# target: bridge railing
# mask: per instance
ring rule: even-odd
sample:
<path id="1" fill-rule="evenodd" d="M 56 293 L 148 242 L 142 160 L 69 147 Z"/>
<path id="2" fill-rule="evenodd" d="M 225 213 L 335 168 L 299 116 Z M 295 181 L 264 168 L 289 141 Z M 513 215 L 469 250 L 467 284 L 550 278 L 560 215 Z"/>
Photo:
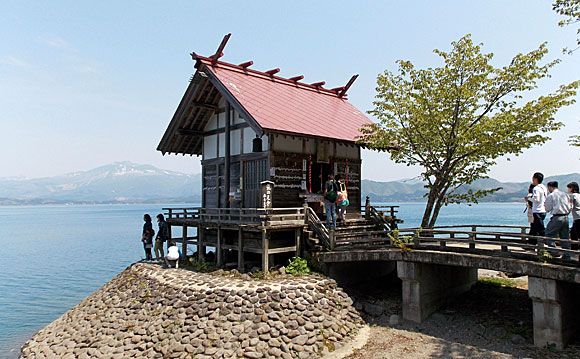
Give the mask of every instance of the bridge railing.
<path id="1" fill-rule="evenodd" d="M 413 242 L 410 247 L 418 249 L 431 249 L 500 255 L 508 255 L 518 257 L 535 257 L 574 256 L 574 260 L 580 254 L 579 250 L 561 248 L 566 246 L 570 248 L 574 245 L 578 245 L 578 241 L 540 236 L 532 236 L 526 233 L 528 227 L 520 226 L 492 225 L 457 225 L 455 226 L 442 226 L 431 229 L 408 228 L 399 230 L 399 236 L 414 236 Z M 555 247 L 550 246 L 549 243 L 555 243 Z M 509 229 L 514 231 L 505 231 Z"/>
<path id="2" fill-rule="evenodd" d="M 366 248 L 370 249 L 385 248 L 397 248 L 403 245 L 412 249 L 431 250 L 483 254 L 493 256 L 514 257 L 524 259 L 538 260 L 539 258 L 546 260 L 562 256 L 565 262 L 570 263 L 567 257 L 571 257 L 577 266 L 580 250 L 561 248 L 565 246 L 577 246 L 579 242 L 570 240 L 538 236 L 531 236 L 526 233 L 529 227 L 525 226 L 503 225 L 453 225 L 449 226 L 439 226 L 432 229 L 407 228 L 398 230 L 398 239 L 405 237 L 414 239 L 408 243 L 401 242 L 397 245 L 394 241 L 394 232 L 380 231 L 367 231 L 364 236 L 345 233 L 336 238 L 334 249 L 339 250 L 347 250 L 353 248 Z M 555 243 L 557 247 L 548 246 L 549 243 Z"/>

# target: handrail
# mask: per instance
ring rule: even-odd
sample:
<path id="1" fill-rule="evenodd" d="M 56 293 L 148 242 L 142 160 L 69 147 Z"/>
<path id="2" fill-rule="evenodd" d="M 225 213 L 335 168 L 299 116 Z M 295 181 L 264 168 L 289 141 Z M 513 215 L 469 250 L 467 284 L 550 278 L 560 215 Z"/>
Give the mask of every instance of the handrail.
<path id="1" fill-rule="evenodd" d="M 308 226 L 316 233 L 318 237 L 323 243 L 326 248 L 331 249 L 334 247 L 332 243 L 328 229 L 323 225 L 321 221 L 317 215 L 311 207 L 305 206 L 306 215 L 307 221 Z"/>

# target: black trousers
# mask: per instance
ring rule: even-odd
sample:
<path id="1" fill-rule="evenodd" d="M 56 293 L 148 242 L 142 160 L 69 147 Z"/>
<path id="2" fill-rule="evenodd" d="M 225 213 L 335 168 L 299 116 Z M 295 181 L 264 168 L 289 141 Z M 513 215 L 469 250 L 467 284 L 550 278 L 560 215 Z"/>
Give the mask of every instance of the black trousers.
<path id="1" fill-rule="evenodd" d="M 147 248 L 148 244 L 144 243 L 144 248 L 146 256 L 146 260 L 152 260 L 153 258 L 152 252 L 152 248 L 151 247 Z M 151 245 L 150 243 L 149 245 Z"/>
<path id="2" fill-rule="evenodd" d="M 545 236 L 545 229 L 544 222 L 546 215 L 545 213 L 533 213 L 534 222 L 530 224 L 530 229 L 529 234 L 535 236 Z M 537 240 L 534 238 L 530 238 L 529 241 L 530 244 L 537 244 Z"/>
<path id="3" fill-rule="evenodd" d="M 578 219 L 573 221 L 573 224 L 570 231 L 570 238 L 571 240 L 576 242 L 577 243 L 572 242 L 571 245 L 571 249 L 576 250 L 578 250 L 579 246 L 578 240 L 579 242 L 580 238 L 580 219 Z"/>

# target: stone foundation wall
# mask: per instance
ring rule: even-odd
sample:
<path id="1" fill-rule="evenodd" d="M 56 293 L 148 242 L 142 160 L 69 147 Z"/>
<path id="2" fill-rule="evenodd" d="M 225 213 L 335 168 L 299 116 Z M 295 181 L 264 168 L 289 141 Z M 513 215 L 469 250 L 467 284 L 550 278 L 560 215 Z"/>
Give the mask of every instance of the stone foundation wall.
<path id="1" fill-rule="evenodd" d="M 352 305 L 352 300 L 330 279 L 314 275 L 297 277 L 284 276 L 269 280 L 245 280 L 236 278 L 227 272 L 216 274 L 204 274 L 178 269 L 167 270 L 155 265 L 139 263 L 132 266 L 36 334 L 23 346 L 21 358 L 125 358 L 129 357 L 150 358 L 315 358 L 340 346 L 362 326 L 362 319 Z"/>

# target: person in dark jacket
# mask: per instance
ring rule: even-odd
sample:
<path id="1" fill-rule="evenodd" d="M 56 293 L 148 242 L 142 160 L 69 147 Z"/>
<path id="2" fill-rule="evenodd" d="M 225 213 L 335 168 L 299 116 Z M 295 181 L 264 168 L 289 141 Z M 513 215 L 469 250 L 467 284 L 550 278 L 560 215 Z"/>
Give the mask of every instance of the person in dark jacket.
<path id="1" fill-rule="evenodd" d="M 144 258 L 148 261 L 153 259 L 152 255 L 153 239 L 154 232 L 152 224 L 152 220 L 149 214 L 145 214 L 143 218 L 145 222 L 143 226 L 142 240 L 144 247 L 146 258 Z"/>
<path id="2" fill-rule="evenodd" d="M 164 218 L 163 214 L 159 214 L 156 216 L 158 223 L 158 231 L 155 242 L 154 251 L 156 260 L 163 260 L 164 258 L 163 243 L 169 240 L 169 230 L 168 225 Z"/>

